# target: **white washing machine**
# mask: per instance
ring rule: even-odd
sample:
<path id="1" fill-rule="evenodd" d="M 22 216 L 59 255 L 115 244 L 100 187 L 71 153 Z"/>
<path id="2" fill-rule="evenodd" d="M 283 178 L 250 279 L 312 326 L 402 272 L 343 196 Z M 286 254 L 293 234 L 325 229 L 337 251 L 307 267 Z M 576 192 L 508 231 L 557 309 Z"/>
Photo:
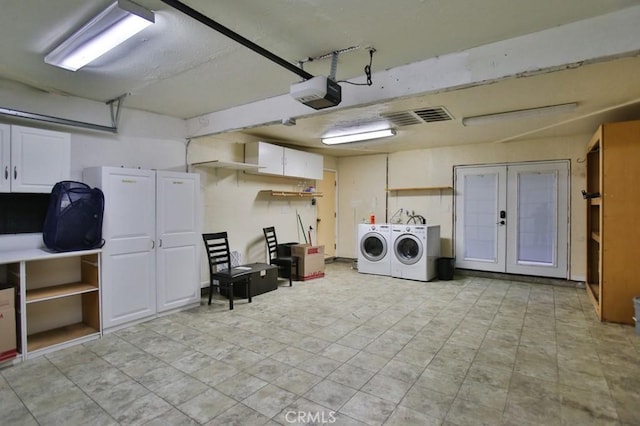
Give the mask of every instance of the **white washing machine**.
<path id="1" fill-rule="evenodd" d="M 399 278 L 421 281 L 428 281 L 436 277 L 437 258 L 440 256 L 440 225 L 421 225 L 407 224 L 405 225 L 392 225 L 391 236 L 392 257 L 391 258 L 391 276 Z"/>
<path id="2" fill-rule="evenodd" d="M 357 245 L 358 255 L 358 272 L 363 273 L 389 276 L 391 273 L 391 263 L 392 251 L 390 243 L 391 233 L 391 225 L 387 224 L 359 224 L 358 229 Z"/>

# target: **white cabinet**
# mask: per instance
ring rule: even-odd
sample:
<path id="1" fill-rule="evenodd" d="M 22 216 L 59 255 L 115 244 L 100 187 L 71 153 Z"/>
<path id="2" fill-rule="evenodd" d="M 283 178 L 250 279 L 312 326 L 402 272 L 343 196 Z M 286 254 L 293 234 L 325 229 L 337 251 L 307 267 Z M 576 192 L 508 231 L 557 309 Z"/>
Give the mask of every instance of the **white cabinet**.
<path id="1" fill-rule="evenodd" d="M 299 177 L 308 179 L 321 180 L 323 179 L 323 159 L 322 155 L 315 154 L 284 147 L 284 176 Z"/>
<path id="2" fill-rule="evenodd" d="M 257 173 L 318 180 L 322 180 L 323 176 L 323 159 L 322 155 L 306 152 L 259 141 L 245 144 L 245 163 L 254 164 L 261 166 Z"/>
<path id="3" fill-rule="evenodd" d="M 49 193 L 56 182 L 70 179 L 70 134 L 66 133 L 11 125 L 12 126 L 0 124 L 0 163 L 2 167 L 2 173 L 0 185 L 0 192 L 45 193 Z"/>
<path id="4" fill-rule="evenodd" d="M 103 328 L 107 329 L 148 318 L 160 312 L 199 302 L 199 268 L 197 198 L 199 191 L 199 175 L 192 174 L 108 167 L 84 169 L 83 179 L 89 185 L 101 188 L 105 195 L 105 208 L 103 226 L 103 237 L 105 241 L 103 261 Z"/>

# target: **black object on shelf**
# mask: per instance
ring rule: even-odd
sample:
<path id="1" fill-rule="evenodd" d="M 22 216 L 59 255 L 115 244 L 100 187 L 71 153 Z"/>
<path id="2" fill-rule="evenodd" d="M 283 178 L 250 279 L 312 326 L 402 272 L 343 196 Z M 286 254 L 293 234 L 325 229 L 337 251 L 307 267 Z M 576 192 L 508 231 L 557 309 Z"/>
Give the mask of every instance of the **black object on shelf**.
<path id="1" fill-rule="evenodd" d="M 601 197 L 600 192 L 595 192 L 591 193 L 587 192 L 583 189 L 581 192 L 582 192 L 583 199 L 588 199 L 597 198 Z"/>
<path id="2" fill-rule="evenodd" d="M 452 280 L 454 276 L 454 272 L 455 268 L 454 266 L 455 262 L 455 258 L 451 257 L 441 257 L 437 259 L 437 275 L 439 280 Z"/>

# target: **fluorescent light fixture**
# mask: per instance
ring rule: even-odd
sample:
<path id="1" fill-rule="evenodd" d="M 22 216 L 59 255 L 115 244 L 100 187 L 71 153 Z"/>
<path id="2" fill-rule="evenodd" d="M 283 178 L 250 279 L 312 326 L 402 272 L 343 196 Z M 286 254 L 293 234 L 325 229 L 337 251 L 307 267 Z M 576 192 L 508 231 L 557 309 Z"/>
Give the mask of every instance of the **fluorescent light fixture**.
<path id="1" fill-rule="evenodd" d="M 565 103 L 567 104 L 562 104 L 533 108 L 485 115 L 462 118 L 462 122 L 463 126 L 490 124 L 507 120 L 511 120 L 535 117 L 556 114 L 573 111 L 577 107 L 577 103 Z"/>
<path id="2" fill-rule="evenodd" d="M 327 137 L 322 138 L 322 143 L 329 145 L 339 144 L 362 141 L 376 139 L 393 136 L 396 134 L 395 130 L 389 129 L 385 129 L 383 130 L 379 130 L 339 136 Z"/>
<path id="3" fill-rule="evenodd" d="M 45 62 L 71 71 L 75 71 L 88 64 L 155 22 L 154 13 L 128 0 L 118 0 L 82 27 L 45 57 Z"/>

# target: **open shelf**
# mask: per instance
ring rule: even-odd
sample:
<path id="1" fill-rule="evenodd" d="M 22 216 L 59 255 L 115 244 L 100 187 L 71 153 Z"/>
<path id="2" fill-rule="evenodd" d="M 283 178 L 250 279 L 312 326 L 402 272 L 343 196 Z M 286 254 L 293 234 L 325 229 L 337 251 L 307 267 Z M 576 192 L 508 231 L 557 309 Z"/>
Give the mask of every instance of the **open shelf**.
<path id="1" fill-rule="evenodd" d="M 28 351 L 30 352 L 73 340 L 101 333 L 100 331 L 84 323 L 77 323 L 58 328 L 37 333 L 28 336 L 27 339 L 28 343 L 27 344 Z"/>
<path id="2" fill-rule="evenodd" d="M 216 160 L 207 161 L 192 163 L 191 166 L 195 166 L 213 168 L 221 168 L 237 170 L 252 170 L 256 171 L 262 167 L 256 164 L 243 163 L 237 162 L 222 161 Z"/>
<path id="3" fill-rule="evenodd" d="M 262 190 L 258 193 L 274 197 L 294 197 L 307 198 L 322 197 L 322 193 L 316 192 L 304 192 L 284 191 L 266 190 Z"/>
<path id="4" fill-rule="evenodd" d="M 99 290 L 98 289 L 97 285 L 87 283 L 80 282 L 76 283 L 71 283 L 36 289 L 27 290 L 26 295 L 26 303 L 31 303 L 49 300 L 57 298 L 70 296 Z"/>

